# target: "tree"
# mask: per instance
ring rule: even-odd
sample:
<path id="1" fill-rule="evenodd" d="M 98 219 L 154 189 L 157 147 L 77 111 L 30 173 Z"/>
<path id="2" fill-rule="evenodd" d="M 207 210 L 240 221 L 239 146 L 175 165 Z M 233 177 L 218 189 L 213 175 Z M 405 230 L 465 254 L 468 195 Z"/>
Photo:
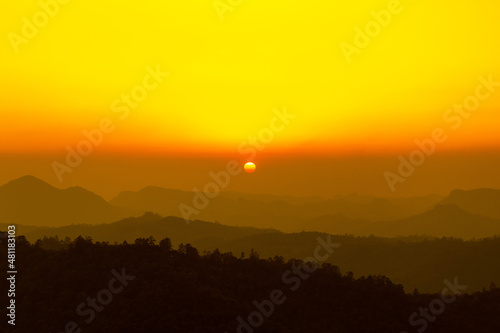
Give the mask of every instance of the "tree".
<path id="1" fill-rule="evenodd" d="M 170 252 L 172 249 L 172 244 L 170 238 L 166 237 L 167 238 L 162 239 L 159 244 L 160 248 L 165 252 Z"/>
<path id="2" fill-rule="evenodd" d="M 188 257 L 199 257 L 199 253 L 197 249 L 190 244 L 188 242 L 185 247 L 185 252 Z"/>
<path id="3" fill-rule="evenodd" d="M 19 249 L 30 248 L 31 244 L 29 242 L 26 238 L 25 236 L 21 235 L 16 237 L 16 247 Z"/>
<path id="4" fill-rule="evenodd" d="M 73 245 L 75 249 L 84 249 L 89 248 L 93 245 L 93 241 L 91 237 L 88 236 L 84 238 L 80 235 L 74 240 Z"/>
<path id="5" fill-rule="evenodd" d="M 153 246 L 155 245 L 155 241 L 154 237 L 150 236 L 149 238 L 138 238 L 135 240 L 135 244 L 138 246 Z"/>
<path id="6" fill-rule="evenodd" d="M 258 252 L 257 252 L 252 248 L 250 252 L 249 259 L 252 260 L 258 260 L 259 258 L 260 257 Z"/>

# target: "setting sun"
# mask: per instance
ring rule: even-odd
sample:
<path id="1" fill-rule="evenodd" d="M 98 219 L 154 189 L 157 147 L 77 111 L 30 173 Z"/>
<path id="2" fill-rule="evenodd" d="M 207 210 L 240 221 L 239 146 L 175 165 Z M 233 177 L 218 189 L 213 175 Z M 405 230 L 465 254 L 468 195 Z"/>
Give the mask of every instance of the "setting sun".
<path id="1" fill-rule="evenodd" d="M 244 166 L 244 170 L 248 173 L 253 173 L 255 171 L 256 167 L 256 165 L 252 162 L 247 162 Z"/>

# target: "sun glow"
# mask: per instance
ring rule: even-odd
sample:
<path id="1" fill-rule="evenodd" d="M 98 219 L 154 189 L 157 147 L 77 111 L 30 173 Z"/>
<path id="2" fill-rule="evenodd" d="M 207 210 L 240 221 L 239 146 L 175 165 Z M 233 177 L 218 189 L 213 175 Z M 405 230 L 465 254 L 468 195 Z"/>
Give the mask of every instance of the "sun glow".
<path id="1" fill-rule="evenodd" d="M 244 170 L 248 173 L 253 173 L 256 169 L 256 165 L 252 162 L 247 162 L 244 166 Z"/>

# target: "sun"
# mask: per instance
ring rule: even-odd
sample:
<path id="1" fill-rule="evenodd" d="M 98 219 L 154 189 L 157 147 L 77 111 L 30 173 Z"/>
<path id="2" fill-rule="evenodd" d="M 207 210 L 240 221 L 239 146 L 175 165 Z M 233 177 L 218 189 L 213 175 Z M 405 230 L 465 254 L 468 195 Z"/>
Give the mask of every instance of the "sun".
<path id="1" fill-rule="evenodd" d="M 244 166 L 244 170 L 248 173 L 253 173 L 255 171 L 256 167 L 256 165 L 252 162 L 247 162 Z"/>

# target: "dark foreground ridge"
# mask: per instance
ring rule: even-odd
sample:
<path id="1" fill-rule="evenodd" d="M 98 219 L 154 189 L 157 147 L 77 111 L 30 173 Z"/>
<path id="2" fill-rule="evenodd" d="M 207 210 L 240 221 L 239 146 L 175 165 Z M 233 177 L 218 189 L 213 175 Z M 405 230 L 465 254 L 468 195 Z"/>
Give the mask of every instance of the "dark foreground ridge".
<path id="1" fill-rule="evenodd" d="M 110 245 L 105 242 L 93 243 L 91 239 L 79 237 L 60 250 L 43 250 L 39 242 L 33 246 L 22 236 L 17 238 L 18 279 L 16 285 L 16 326 L 7 325 L 4 305 L 2 308 L 2 331 L 26 333 L 136 332 L 193 332 L 197 333 L 252 332 L 314 333 L 319 332 L 440 332 L 500 332 L 500 290 L 493 285 L 487 290 L 465 295 L 466 286 L 453 276 L 443 276 L 443 292 L 436 294 L 405 293 L 401 285 L 396 285 L 383 276 L 371 276 L 355 279 L 351 273 L 342 274 L 335 265 L 323 263 L 318 267 L 295 259 L 285 262 L 281 256 L 262 260 L 255 251 L 236 255 L 216 251 L 200 255 L 194 246 L 181 244 L 177 250 L 173 250 L 169 238 L 163 239 L 157 246 L 153 238 L 139 238 L 132 244 Z M 329 253 L 328 247 L 318 247 L 321 257 Z M 2 242 L 2 253 L 7 249 Z"/>

